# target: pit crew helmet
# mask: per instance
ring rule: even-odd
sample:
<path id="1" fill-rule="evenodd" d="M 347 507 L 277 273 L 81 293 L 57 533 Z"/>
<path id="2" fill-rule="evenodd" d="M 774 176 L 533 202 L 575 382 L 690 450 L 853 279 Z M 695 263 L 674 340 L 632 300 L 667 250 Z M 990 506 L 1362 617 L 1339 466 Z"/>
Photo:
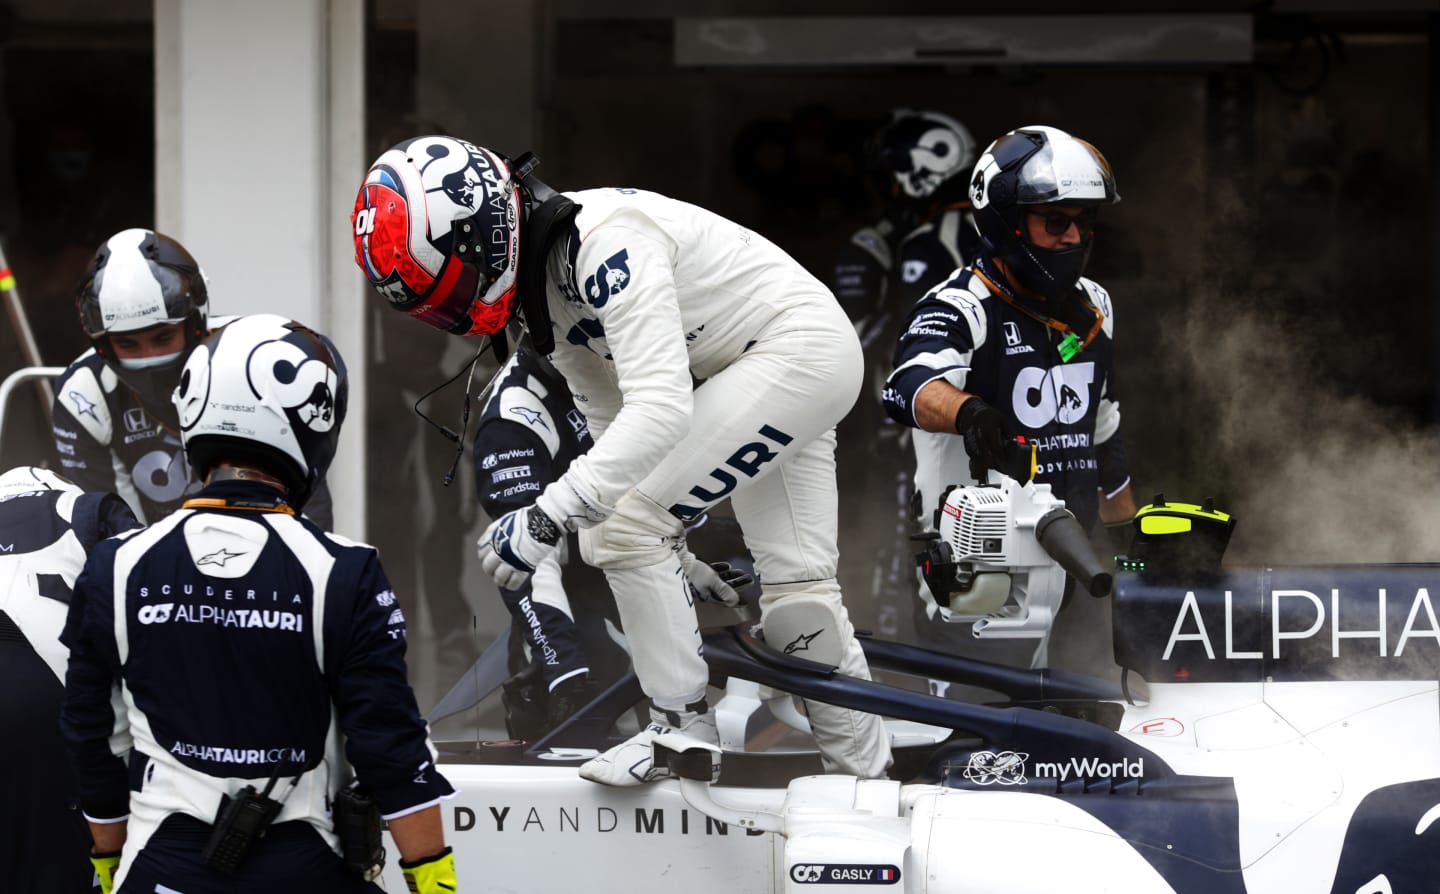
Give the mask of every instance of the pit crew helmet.
<path id="1" fill-rule="evenodd" d="M 1096 147 L 1055 127 L 1033 126 L 1016 129 L 993 142 L 976 163 L 969 188 L 978 233 L 991 255 L 1004 261 L 1021 286 L 1054 300 L 1074 288 L 1086 266 L 1093 241 L 1093 228 L 1082 225 L 1080 245 L 1061 249 L 1044 249 L 1030 243 L 1024 216 L 1029 206 L 1052 204 L 1076 205 L 1096 208 L 1117 203 L 1120 199 L 1109 163 Z"/>
<path id="2" fill-rule="evenodd" d="M 129 387 L 149 404 L 164 407 L 186 354 L 208 334 L 208 288 L 203 272 L 194 258 L 176 239 L 147 229 L 131 228 L 112 235 L 96 250 L 77 289 L 77 309 L 83 328 L 94 349 Z M 110 341 L 113 334 L 137 332 L 163 324 L 183 323 L 184 348 L 174 354 L 136 360 L 117 359 Z"/>
<path id="3" fill-rule="evenodd" d="M 436 135 L 406 139 L 381 155 L 368 170 L 357 196 L 351 218 L 356 262 L 390 305 L 434 328 L 460 335 L 492 335 L 502 330 L 512 314 L 516 295 L 522 206 L 519 186 L 506 160 L 498 154 L 453 137 Z"/>
<path id="4" fill-rule="evenodd" d="M 196 475 L 203 479 L 221 461 L 255 464 L 280 479 L 286 487 L 289 505 L 301 509 L 333 460 L 346 409 L 348 381 L 345 364 L 330 339 L 288 318 L 268 313 L 240 317 L 222 327 L 190 353 L 173 396 L 186 456 Z"/>
<path id="5" fill-rule="evenodd" d="M 955 118 L 939 112 L 900 108 L 894 110 L 890 121 L 872 137 L 868 150 L 869 164 L 879 178 L 882 193 L 900 200 L 928 200 L 935 196 L 952 180 L 962 188 L 975 158 L 975 141 L 969 130 Z"/>

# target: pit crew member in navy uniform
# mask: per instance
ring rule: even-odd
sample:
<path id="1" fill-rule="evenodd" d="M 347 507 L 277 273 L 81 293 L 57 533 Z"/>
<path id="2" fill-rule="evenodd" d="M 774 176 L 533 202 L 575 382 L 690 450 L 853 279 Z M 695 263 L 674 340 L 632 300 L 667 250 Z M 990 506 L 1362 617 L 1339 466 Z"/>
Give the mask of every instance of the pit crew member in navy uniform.
<path id="1" fill-rule="evenodd" d="M 581 775 L 596 782 L 629 786 L 661 777 L 668 771 L 652 766 L 650 741 L 670 729 L 717 742 L 713 713 L 704 698 L 708 676 L 692 598 L 738 602 L 734 589 L 684 547 L 683 523 L 729 497 L 760 577 L 762 618 L 767 641 L 868 679 L 869 671 L 842 603 L 837 571 L 834 425 L 851 408 L 860 387 L 862 355 L 853 328 L 828 289 L 764 237 L 701 208 L 637 189 L 595 189 L 559 195 L 530 174 L 532 158 L 515 162 L 455 138 L 431 135 L 407 141 L 380 156 L 365 177 L 352 215 L 359 265 L 391 305 L 434 327 L 464 336 L 499 334 L 516 308 L 539 352 L 549 354 L 589 422 L 596 444 L 542 492 L 531 507 L 506 514 L 489 526 L 479 544 L 482 567 L 503 587 L 515 588 L 561 546 L 564 531 L 579 529 L 582 558 L 605 571 L 626 632 L 638 679 L 653 703 L 650 727 L 581 767 Z M 879 717 L 812 702 L 808 715 L 827 768 L 868 778 L 882 775 L 891 760 L 888 738 Z"/>
<path id="2" fill-rule="evenodd" d="M 0 890 L 11 892 L 77 892 L 90 890 L 95 876 L 89 860 L 90 833 L 78 808 L 78 792 L 58 726 L 68 653 L 60 640 L 73 587 L 90 549 L 100 540 L 139 525 L 127 505 L 114 494 L 86 494 L 72 483 L 47 470 L 23 465 L 0 474 L 0 680 L 0 712 L 12 730 L 0 740 L 0 764 L 7 768 L 6 796 L 0 800 Z"/>
<path id="3" fill-rule="evenodd" d="M 609 594 L 602 580 L 574 593 L 582 604 L 581 629 L 563 578 L 580 563 L 567 561 L 574 544 L 568 542 L 563 549 L 548 556 L 519 588 L 499 590 L 514 624 L 530 653 L 530 663 L 504 684 L 504 696 L 510 735 L 535 740 L 584 705 L 596 685 L 610 682 L 629 667 L 627 655 L 606 636 L 604 622 Z M 532 504 L 542 491 L 593 445 L 587 421 L 571 399 L 565 380 L 544 357 L 523 341 L 497 374 L 474 441 L 476 489 L 481 506 L 493 520 Z"/>
<path id="4" fill-rule="evenodd" d="M 82 807 L 91 827 L 99 869 L 112 868 L 119 891 L 376 891 L 344 867 L 330 813 L 331 798 L 354 777 L 387 819 L 404 867 L 427 894 L 454 890 L 454 860 L 445 846 L 439 804 L 454 791 L 433 765 L 434 752 L 405 675 L 405 621 L 373 548 L 329 534 L 298 514 L 332 460 L 346 407 L 346 368 L 329 339 L 283 317 L 257 314 L 234 321 L 194 349 L 181 374 L 174 399 L 187 458 L 204 488 L 178 510 L 148 528 L 100 544 L 79 579 L 64 638 L 72 650 L 62 726 L 80 778 Z M 247 785 L 279 802 L 277 813 L 228 878 L 202 857 L 225 799 L 242 798 Z"/>
<path id="5" fill-rule="evenodd" d="M 1029 477 L 1029 452 L 1011 449 L 1016 434 L 1037 446 L 1037 480 L 1048 483 L 1083 524 L 1122 522 L 1136 512 L 1120 434 L 1120 414 L 1114 379 L 1113 308 L 1107 291 L 1083 276 L 1099 208 L 1120 200 L 1109 164 L 1095 147 L 1053 127 L 1036 126 L 1014 130 L 990 145 L 975 166 L 970 186 L 975 219 L 985 249 L 975 263 L 938 284 L 911 310 L 897 344 L 884 398 L 885 410 L 898 422 L 941 435 L 933 461 L 916 470 L 924 507 L 937 507 L 944 486 L 984 481 L 986 470 L 995 468 L 1023 481 Z"/>
<path id="6" fill-rule="evenodd" d="M 882 200 L 882 217 L 852 234 L 836 259 L 833 278 L 834 294 L 857 325 L 867 349 L 873 342 L 885 353 L 880 365 L 886 373 L 898 322 L 930 286 L 975 257 L 980 247 L 972 216 L 966 187 L 975 152 L 974 138 L 963 124 L 945 113 L 899 108 L 866 145 L 866 162 Z"/>
<path id="7" fill-rule="evenodd" d="M 954 117 L 935 111 L 898 108 L 865 145 L 866 169 L 882 207 L 879 219 L 854 233 L 836 258 L 833 277 L 834 292 L 857 327 L 865 350 L 869 391 L 841 425 L 840 434 L 845 443 L 866 442 L 862 461 L 845 473 L 848 498 L 869 511 L 887 504 L 893 508 L 891 536 L 880 535 L 866 541 L 883 576 L 876 580 L 875 598 L 881 602 L 880 630 L 898 633 L 898 616 L 910 615 L 907 591 L 915 577 L 912 536 L 917 514 L 923 521 L 928 515 L 913 498 L 914 467 L 929 464 L 931 445 L 925 433 L 913 432 L 887 418 L 880 399 L 889 373 L 895 341 L 908 310 L 932 287 L 978 255 L 979 239 L 970 210 L 967 187 L 976 147 L 970 131 Z M 954 631 L 932 625 L 916 612 L 915 623 L 924 643 L 938 633 L 947 644 Z"/>
<path id="8" fill-rule="evenodd" d="M 208 284 L 196 260 L 176 239 L 145 229 L 127 229 L 112 236 L 97 249 L 77 291 L 77 311 L 92 348 L 73 361 L 55 383 L 53 435 L 61 471 L 86 491 L 120 493 L 145 523 L 153 523 L 175 509 L 198 487 L 183 456 L 171 395 L 188 352 L 209 333 L 235 318 L 208 316 Z M 322 484 L 306 508 L 309 516 L 328 530 L 333 522 L 329 489 Z"/>

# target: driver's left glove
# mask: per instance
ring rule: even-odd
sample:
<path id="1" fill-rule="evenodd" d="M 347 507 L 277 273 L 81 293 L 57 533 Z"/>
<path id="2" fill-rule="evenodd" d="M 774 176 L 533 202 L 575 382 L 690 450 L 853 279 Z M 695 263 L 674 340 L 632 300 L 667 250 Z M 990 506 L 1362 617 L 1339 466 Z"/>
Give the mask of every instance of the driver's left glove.
<path id="1" fill-rule="evenodd" d="M 705 563 L 693 555 L 683 544 L 679 550 L 682 567 L 692 590 L 692 595 L 700 601 L 717 603 L 732 607 L 738 606 L 742 601 L 741 592 L 750 586 L 754 579 L 742 569 L 735 568 L 724 562 Z"/>

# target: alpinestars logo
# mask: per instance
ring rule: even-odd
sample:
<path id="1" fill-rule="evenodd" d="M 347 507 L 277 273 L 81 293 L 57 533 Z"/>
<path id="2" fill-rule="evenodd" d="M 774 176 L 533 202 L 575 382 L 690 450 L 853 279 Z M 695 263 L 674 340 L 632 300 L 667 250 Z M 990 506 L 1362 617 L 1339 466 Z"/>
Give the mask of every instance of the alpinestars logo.
<path id="1" fill-rule="evenodd" d="M 77 391 L 70 391 L 67 396 L 74 402 L 76 409 L 76 415 L 88 415 L 98 422 L 98 416 L 96 412 L 96 404 L 86 398 L 84 395 Z"/>
<path id="2" fill-rule="evenodd" d="M 550 427 L 544 423 L 541 413 L 531 408 L 525 407 L 512 407 L 509 411 L 520 417 L 529 425 L 534 426 L 538 426 L 543 429 L 547 429 Z"/>
<path id="3" fill-rule="evenodd" d="M 196 566 L 212 565 L 224 567 L 228 560 L 246 555 L 245 553 L 231 552 L 225 548 L 219 550 L 201 557 L 195 562 Z"/>
<path id="4" fill-rule="evenodd" d="M 785 654 L 793 654 L 800 651 L 807 651 L 810 643 L 823 632 L 823 627 L 813 633 L 807 634 L 802 634 L 782 648 Z"/>

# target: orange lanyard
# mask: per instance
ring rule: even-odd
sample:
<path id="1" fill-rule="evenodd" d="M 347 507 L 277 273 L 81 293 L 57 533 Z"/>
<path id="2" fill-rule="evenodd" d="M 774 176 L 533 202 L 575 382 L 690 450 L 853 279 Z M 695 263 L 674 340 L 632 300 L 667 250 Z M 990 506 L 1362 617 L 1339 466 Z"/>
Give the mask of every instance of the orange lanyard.
<path id="1" fill-rule="evenodd" d="M 1051 317 L 1041 315 L 1020 304 L 1008 291 L 991 280 L 977 265 L 970 269 L 984 282 L 991 291 L 1010 306 L 1062 334 L 1070 334 L 1072 331 L 1069 326 Z M 1095 312 L 1095 322 L 1081 343 L 1081 349 L 1086 346 L 1101 332 L 1105 318 L 1102 312 L 1092 304 L 1086 303 Z"/>
<path id="2" fill-rule="evenodd" d="M 252 511 L 283 513 L 294 517 L 296 511 L 290 506 L 282 502 L 274 505 L 267 505 L 256 503 L 235 503 L 219 498 L 192 498 L 182 503 L 182 508 L 189 509 L 195 508 L 212 509 L 236 509 Z"/>

